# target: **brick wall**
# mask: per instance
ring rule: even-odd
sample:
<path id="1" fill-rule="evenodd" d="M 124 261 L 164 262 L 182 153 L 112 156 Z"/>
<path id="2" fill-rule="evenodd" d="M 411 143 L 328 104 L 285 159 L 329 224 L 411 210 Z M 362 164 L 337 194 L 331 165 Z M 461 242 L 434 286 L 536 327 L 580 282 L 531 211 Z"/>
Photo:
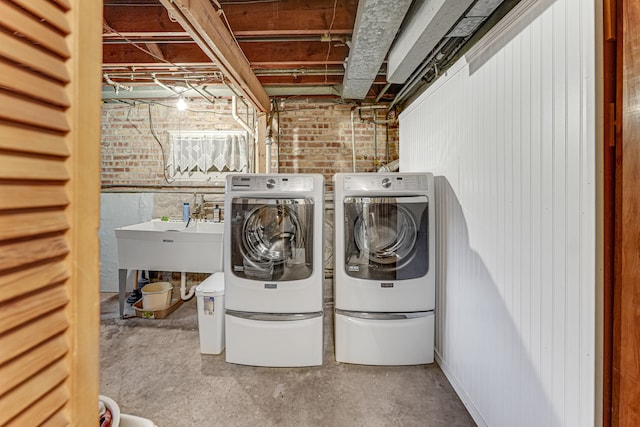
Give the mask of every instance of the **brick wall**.
<path id="1" fill-rule="evenodd" d="M 164 178 L 164 164 L 162 151 L 168 155 L 168 131 L 187 130 L 242 130 L 231 116 L 231 106 L 228 100 L 218 100 L 215 105 L 205 101 L 190 102 L 188 111 L 178 111 L 172 102 L 157 102 L 149 103 L 139 102 L 130 105 L 121 103 L 104 103 L 102 110 L 102 137 L 101 148 L 102 186 L 129 186 L 168 185 Z M 239 103 L 238 115 L 246 120 L 246 107 Z M 184 186 L 184 183 L 175 183 L 174 186 Z"/>
<path id="2" fill-rule="evenodd" d="M 279 169 L 276 165 L 278 154 L 274 154 L 274 169 L 284 173 L 319 173 L 324 175 L 327 183 L 331 183 L 331 177 L 338 172 L 349 172 L 353 171 L 352 152 L 352 136 L 351 113 L 354 104 L 319 103 L 309 101 L 293 103 L 286 101 L 280 113 Z M 356 153 L 356 172 L 373 172 L 386 163 L 386 130 L 384 124 L 374 124 L 360 119 L 358 112 L 354 111 L 354 129 Z M 389 162 L 398 158 L 398 126 L 389 126 Z M 370 121 L 373 117 L 372 110 L 362 110 L 362 119 Z M 384 120 L 384 110 L 380 110 L 376 121 Z M 377 145 L 374 151 L 374 135 L 377 130 Z"/>
<path id="3" fill-rule="evenodd" d="M 231 116 L 231 103 L 227 100 L 217 100 L 215 106 L 203 100 L 191 100 L 188 111 L 178 111 L 171 102 L 153 103 L 138 102 L 134 104 L 108 103 L 103 104 L 102 125 L 102 187 L 119 186 L 133 187 L 168 185 L 163 176 L 164 163 L 160 143 L 167 154 L 168 130 L 242 130 Z M 294 102 L 287 100 L 279 104 L 279 133 L 273 132 L 272 171 L 283 173 L 319 173 L 324 175 L 330 192 L 331 177 L 335 172 L 352 172 L 352 141 L 351 110 L 355 105 L 325 101 L 304 100 Z M 356 170 L 360 172 L 373 171 L 386 163 L 386 130 L 383 124 L 377 125 L 377 150 L 374 151 L 374 123 L 361 121 L 356 111 L 355 119 Z M 396 125 L 389 128 L 389 160 L 394 161 L 398 156 L 398 133 Z M 239 103 L 238 113 L 243 119 L 247 118 L 247 108 Z M 362 119 L 369 120 L 373 118 L 371 110 L 362 110 Z M 172 187 L 189 186 L 184 183 L 173 183 Z M 377 119 L 384 120 L 383 109 Z M 158 142 L 152 132 L 152 128 L 158 138 Z"/>
<path id="4" fill-rule="evenodd" d="M 217 100 L 215 104 L 192 100 L 187 111 L 178 111 L 172 103 L 104 103 L 102 111 L 102 178 L 103 192 L 151 193 L 151 218 L 142 218 L 143 221 L 164 216 L 181 218 L 182 203 L 187 201 L 195 205 L 195 193 L 203 195 L 207 206 L 222 205 L 224 200 L 223 188 L 200 186 L 185 182 L 168 183 L 163 176 L 164 164 L 162 150 L 168 153 L 168 130 L 242 130 L 231 116 L 231 103 L 226 100 Z M 325 267 L 327 277 L 331 277 L 333 264 L 333 205 L 331 199 L 333 173 L 352 171 L 352 141 L 351 110 L 356 105 L 299 100 L 295 102 L 288 100 L 278 104 L 279 129 L 274 125 L 272 152 L 272 171 L 284 173 L 319 173 L 324 175 L 327 200 L 325 216 Z M 374 150 L 374 124 L 361 120 L 355 111 L 355 124 L 356 168 L 358 172 L 373 171 L 386 162 L 385 125 L 377 125 L 377 150 Z M 112 247 L 115 243 L 112 228 L 100 231 L 106 238 L 101 238 L 101 262 L 105 265 L 115 265 L 115 254 Z M 117 226 L 130 225 L 124 217 L 126 212 L 110 208 L 110 197 L 105 197 L 101 208 L 110 215 L 109 221 Z M 398 127 L 391 126 L 389 130 L 389 154 L 391 162 L 398 157 Z M 247 108 L 239 102 L 238 115 L 247 120 Z M 102 289 L 110 289 L 117 281 L 103 279 Z M 332 288 L 330 282 L 325 289 L 325 298 L 331 300 Z M 362 119 L 372 119 L 372 110 L 363 110 Z"/>

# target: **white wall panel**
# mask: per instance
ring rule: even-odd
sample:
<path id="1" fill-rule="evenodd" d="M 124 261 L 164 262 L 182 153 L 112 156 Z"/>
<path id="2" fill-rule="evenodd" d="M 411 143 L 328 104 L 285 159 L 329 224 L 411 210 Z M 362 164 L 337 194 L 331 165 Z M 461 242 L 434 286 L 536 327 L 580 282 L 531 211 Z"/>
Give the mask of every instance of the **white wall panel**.
<path id="1" fill-rule="evenodd" d="M 99 237 L 100 241 L 100 292 L 118 292 L 117 241 L 115 235 L 115 228 L 131 225 L 150 220 L 154 203 L 154 193 L 101 193 L 101 204 Z M 133 287 L 135 279 L 135 273 L 129 273 L 128 289 Z"/>
<path id="2" fill-rule="evenodd" d="M 581 0 L 524 1 L 491 31 L 468 56 L 457 63 L 400 115 L 400 171 L 432 171 L 436 176 L 438 267 L 436 347 L 438 361 L 480 425 L 499 426 L 585 426 L 594 424 L 595 262 L 595 64 L 595 5 Z"/>

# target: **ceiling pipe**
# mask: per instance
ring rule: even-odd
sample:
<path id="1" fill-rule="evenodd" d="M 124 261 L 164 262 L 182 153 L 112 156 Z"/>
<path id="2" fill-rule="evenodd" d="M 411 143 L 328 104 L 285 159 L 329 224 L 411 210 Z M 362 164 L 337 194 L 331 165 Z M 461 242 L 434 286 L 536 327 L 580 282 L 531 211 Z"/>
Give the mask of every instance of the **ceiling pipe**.
<path id="1" fill-rule="evenodd" d="M 382 97 L 387 91 L 391 85 L 393 83 L 387 83 L 376 97 L 375 102 L 379 102 Z"/>
<path id="2" fill-rule="evenodd" d="M 253 131 L 244 120 L 238 116 L 237 111 L 237 97 L 233 95 L 232 100 L 232 116 L 236 122 L 238 122 L 243 129 L 245 129 L 251 136 L 255 135 Z"/>
<path id="3" fill-rule="evenodd" d="M 268 114 L 270 107 L 270 101 L 269 96 L 253 72 L 244 54 L 223 21 L 209 0 L 160 0 L 161 3 L 200 47 L 203 51 L 220 69 L 249 103 L 257 110 Z"/>
<path id="4" fill-rule="evenodd" d="M 103 76 L 105 80 L 106 83 L 113 86 L 116 92 L 117 95 L 119 90 L 120 89 L 131 92 L 133 91 L 133 87 L 131 86 L 124 85 L 120 83 L 114 81 L 105 73 Z"/>
<path id="5" fill-rule="evenodd" d="M 176 95 L 180 95 L 180 92 L 179 92 L 172 88 L 166 85 L 160 81 L 156 78 L 155 74 L 153 74 L 151 75 L 154 83 L 159 86 L 165 89 L 170 92 L 174 93 Z"/>
<path id="6" fill-rule="evenodd" d="M 355 112 L 357 109 L 359 116 L 360 120 L 363 121 L 361 114 L 361 110 L 367 110 L 386 109 L 387 107 L 383 105 L 370 105 L 366 106 L 356 106 L 352 108 L 350 114 L 351 120 L 352 152 L 352 164 L 353 172 L 356 173 L 356 157 L 355 134 Z M 377 122 L 374 120 L 371 121 L 375 125 L 379 124 L 383 124 L 387 121 L 381 121 Z"/>

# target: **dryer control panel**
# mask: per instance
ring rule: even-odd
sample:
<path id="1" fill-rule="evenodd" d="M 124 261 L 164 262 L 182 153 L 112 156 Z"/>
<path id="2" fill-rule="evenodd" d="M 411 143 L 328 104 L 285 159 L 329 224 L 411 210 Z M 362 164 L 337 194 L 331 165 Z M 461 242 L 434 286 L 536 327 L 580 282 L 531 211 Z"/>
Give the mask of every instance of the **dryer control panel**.
<path id="1" fill-rule="evenodd" d="M 233 176 L 231 182 L 231 190 L 236 191 L 266 191 L 291 192 L 302 191 L 300 192 L 312 191 L 314 188 L 314 182 L 313 177 L 307 176 L 280 176 L 276 175 L 268 176 Z"/>
<path id="2" fill-rule="evenodd" d="M 344 177 L 344 190 L 355 191 L 424 191 L 428 190 L 428 177 L 422 174 L 410 175 L 401 174 L 385 175 L 379 175 L 368 174 L 363 176 L 353 175 L 348 175 Z"/>

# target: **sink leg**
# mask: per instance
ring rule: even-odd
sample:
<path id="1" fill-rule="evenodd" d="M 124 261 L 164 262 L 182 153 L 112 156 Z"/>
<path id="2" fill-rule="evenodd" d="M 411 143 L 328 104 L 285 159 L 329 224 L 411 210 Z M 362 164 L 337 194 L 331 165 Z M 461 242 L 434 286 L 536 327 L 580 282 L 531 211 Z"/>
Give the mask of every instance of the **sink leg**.
<path id="1" fill-rule="evenodd" d="M 124 305 L 126 293 L 126 285 L 128 269 L 119 269 L 119 310 L 120 318 L 124 320 Z"/>

